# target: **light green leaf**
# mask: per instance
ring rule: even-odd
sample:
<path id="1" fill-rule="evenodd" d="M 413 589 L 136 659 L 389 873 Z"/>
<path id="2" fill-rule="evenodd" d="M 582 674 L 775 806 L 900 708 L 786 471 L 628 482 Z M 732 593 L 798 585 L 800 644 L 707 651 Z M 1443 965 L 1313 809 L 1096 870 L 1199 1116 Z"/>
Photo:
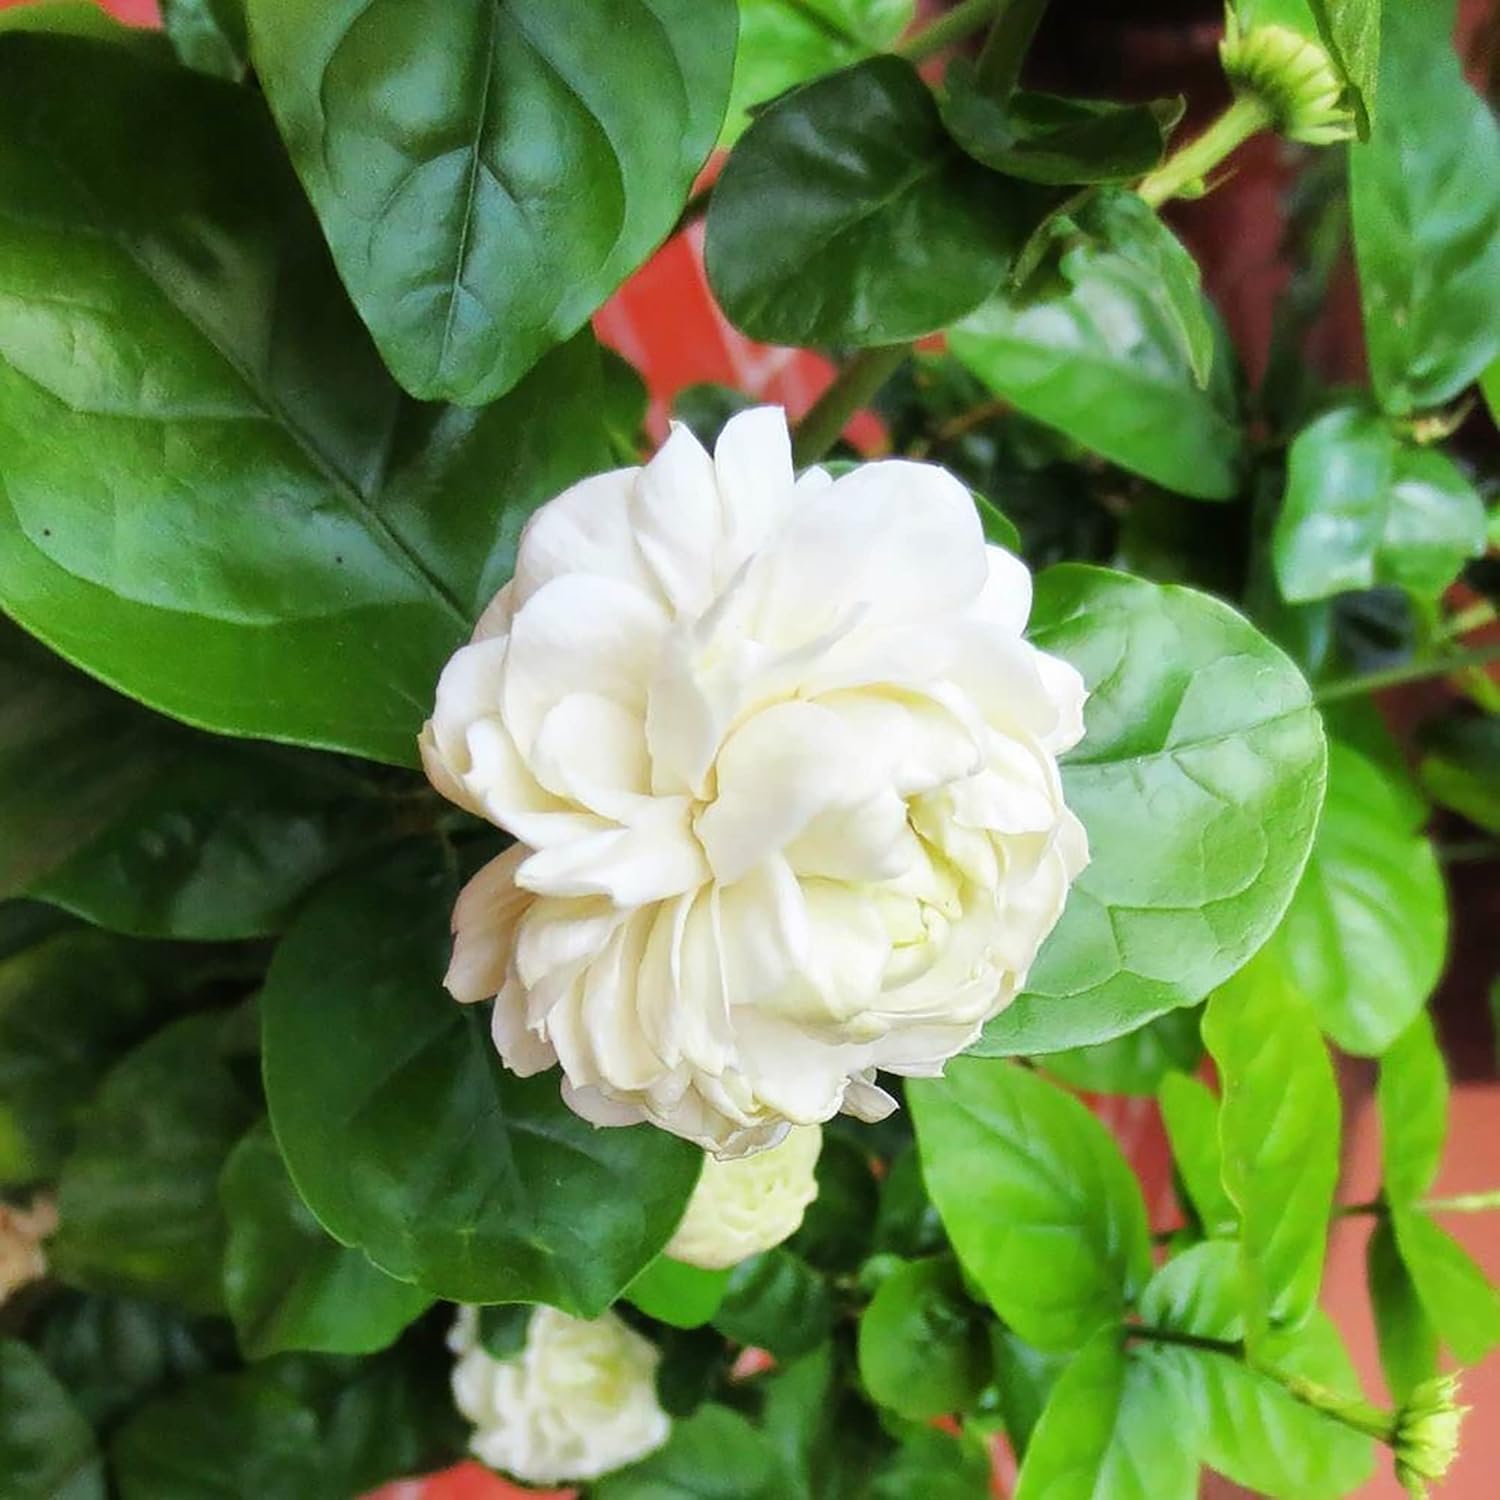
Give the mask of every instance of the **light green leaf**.
<path id="1" fill-rule="evenodd" d="M 0 37 L 0 278 L 6 305 L 0 324 L 0 606 L 69 660 L 156 708 L 215 731 L 306 743 L 409 764 L 439 669 L 512 569 L 518 529 L 540 502 L 609 462 L 597 352 L 587 334 L 552 355 L 507 399 L 476 413 L 403 401 L 345 300 L 262 105 L 251 92 L 177 68 L 157 68 L 122 49 L 65 37 Z"/>
<path id="2" fill-rule="evenodd" d="M 944 1078 L 913 1080 L 907 1085 L 926 1183 L 961 1260 L 1001 1318 L 1028 1342 L 1044 1350 L 1080 1348 L 1100 1326 L 1116 1321 L 1150 1273 L 1150 1245 L 1139 1187 L 1107 1129 L 1080 1101 L 1017 1065 L 961 1057 L 949 1064 Z"/>
<path id="3" fill-rule="evenodd" d="M 77 1146 L 63 1167 L 57 1192 L 61 1226 L 49 1245 L 49 1264 L 65 1282 L 93 1290 L 132 1293 L 174 1301 L 193 1312 L 218 1312 L 223 1306 L 221 1276 L 226 1228 L 217 1193 L 218 1177 L 231 1148 L 253 1120 L 253 1106 L 220 1053 L 221 1016 L 205 1013 L 177 1021 L 131 1052 L 109 1073 L 80 1127 Z"/>
<path id="4" fill-rule="evenodd" d="M 1195 1213 L 1209 1236 L 1232 1236 L 1238 1231 L 1239 1215 L 1234 1203 L 1225 1190 L 1222 1178 L 1222 1157 L 1219 1140 L 1219 1100 L 1201 1080 L 1180 1073 L 1170 1073 L 1162 1080 L 1157 1097 L 1174 1159 Z"/>
<path id="5" fill-rule="evenodd" d="M 1279 921 L 1306 860 L 1322 797 L 1325 754 L 1322 730 L 1305 682 L 1283 653 L 1228 607 L 1200 593 L 1068 564 L 1039 575 L 1030 636 L 1037 645 L 1074 663 L 1090 688 L 1084 741 L 1062 760 L 1066 800 L 1088 831 L 1092 862 L 1073 885 L 1064 914 L 1029 976 L 1027 991 L 989 1024 L 974 1050 L 982 1055 L 1031 1054 L 1096 1043 L 1133 1030 L 1164 1011 L 1196 1004 L 1254 953 Z"/>
<path id="6" fill-rule="evenodd" d="M 1381 1056 L 1377 1097 L 1382 1134 L 1383 1194 L 1389 1203 L 1400 1206 L 1411 1204 L 1430 1191 L 1437 1176 L 1447 1131 L 1449 1094 L 1447 1074 L 1430 1015 L 1423 1011 Z"/>
<path id="7" fill-rule="evenodd" d="M 911 64 L 883 55 L 795 90 L 760 115 L 733 151 L 713 190 L 707 221 L 706 264 L 711 287 L 730 320 L 751 337 L 779 344 L 868 346 L 900 343 L 942 328 L 980 304 L 1007 274 L 1013 256 L 1048 205 L 1045 193 L 989 175 L 950 142 L 926 85 Z"/>
<path id="8" fill-rule="evenodd" d="M 248 42 L 244 0 L 160 0 L 162 25 L 177 54 L 186 65 L 208 74 L 236 81 L 244 78 L 248 64 Z"/>
<path id="9" fill-rule="evenodd" d="M 991 1350 L 996 1398 L 1007 1436 L 1017 1457 L 1024 1458 L 1037 1425 L 1060 1376 L 1075 1357 L 1070 1354 L 1047 1353 L 1035 1349 L 997 1321 L 991 1325 Z"/>
<path id="10" fill-rule="evenodd" d="M 794 1255 L 784 1249 L 773 1249 L 741 1262 L 730 1271 L 723 1298 L 712 1320 L 714 1327 L 738 1343 L 766 1349 L 780 1360 L 793 1359 L 817 1347 L 828 1336 L 836 1312 L 830 1287 L 825 1280 Z"/>
<path id="11" fill-rule="evenodd" d="M 1340 1101 L 1331 1063 L 1313 1015 L 1274 965 L 1256 958 L 1210 998 L 1203 1024 L 1204 1040 L 1218 1068 L 1222 1095 L 1218 1122 L 1223 1184 L 1239 1215 L 1239 1240 L 1250 1305 L 1250 1331 L 1258 1340 L 1270 1328 L 1296 1329 L 1304 1324 L 1316 1306 L 1339 1168 Z"/>
<path id="12" fill-rule="evenodd" d="M 503 1069 L 490 1038 L 487 1007 L 459 1007 L 441 987 L 456 880 L 441 849 L 423 844 L 403 847 L 382 861 L 326 886 L 301 913 L 276 952 L 262 997 L 264 1073 L 272 1126 L 300 1195 L 335 1239 L 361 1248 L 383 1271 L 457 1302 L 548 1301 L 584 1318 L 600 1313 L 660 1250 L 679 1220 L 703 1157 L 693 1146 L 650 1127 L 596 1130 L 565 1107 L 552 1074 L 521 1079 Z"/>
<path id="13" fill-rule="evenodd" d="M 674 1327 L 686 1329 L 701 1327 L 713 1318 L 723 1300 L 730 1272 L 705 1270 L 659 1255 L 625 1288 L 624 1298 L 647 1315 Z"/>
<path id="14" fill-rule="evenodd" d="M 1217 341 L 1192 258 L 1140 199 L 1126 191 L 1104 192 L 1050 231 L 1062 246 L 1058 268 L 1020 290 L 1002 290 L 951 330 L 948 348 L 999 397 L 1110 460 L 1185 495 L 1223 500 L 1238 492 L 1242 443 L 1232 358 L 1226 341 Z"/>
<path id="15" fill-rule="evenodd" d="M 25 0 L 25 3 L 0 11 L 0 34 L 17 31 L 50 33 L 99 39 L 132 47 L 142 54 L 170 60 L 170 55 L 161 38 L 146 28 L 123 25 L 93 0 Z"/>
<path id="16" fill-rule="evenodd" d="M 134 1414 L 115 1435 L 110 1447 L 111 1467 L 122 1500 L 204 1500 L 205 1495 L 309 1497 L 330 1494 L 315 1415 L 291 1396 L 245 1376 L 215 1376 L 151 1402 Z"/>
<path id="17" fill-rule="evenodd" d="M 1151 1096 L 1174 1071 L 1195 1068 L 1203 1052 L 1199 1031 L 1199 1014 L 1192 1008 L 1165 1013 L 1132 1032 L 1094 1046 L 1048 1053 L 1042 1064 L 1047 1071 L 1077 1089 L 1099 1093 Z"/>
<path id="18" fill-rule="evenodd" d="M 858 1352 L 860 1378 L 871 1399 L 909 1419 L 918 1420 L 968 1411 L 988 1380 L 990 1363 L 987 1334 L 977 1310 L 967 1299 L 956 1266 L 944 1257 L 905 1263 L 884 1280 L 859 1321 Z"/>
<path id="19" fill-rule="evenodd" d="M 1286 499 L 1276 522 L 1273 551 L 1277 579 L 1286 600 L 1298 604 L 1388 583 L 1434 598 L 1451 583 L 1465 561 L 1485 551 L 1485 512 L 1478 492 L 1453 462 L 1438 451 L 1404 442 L 1381 415 L 1356 406 L 1342 406 L 1319 418 L 1297 436 L 1289 453 Z"/>
<path id="20" fill-rule="evenodd" d="M 1397 1247 L 1431 1325 L 1461 1363 L 1474 1365 L 1500 1344 L 1500 1292 L 1458 1242 L 1424 1213 L 1396 1208 L 1391 1216 Z"/>
<path id="21" fill-rule="evenodd" d="M 1376 114 L 1379 68 L 1382 0 L 1309 0 L 1319 33 L 1330 56 L 1350 89 L 1362 138 L 1366 138 Z"/>
<path id="22" fill-rule="evenodd" d="M 729 109 L 720 140 L 721 146 L 732 146 L 750 123 L 752 111 L 801 83 L 852 64 L 872 52 L 888 50 L 912 21 L 916 0 L 739 0 L 739 35 Z"/>
<path id="23" fill-rule="evenodd" d="M 1495 316 L 1494 289 L 1500 282 L 1500 131 L 1487 104 L 1465 83 L 1451 42 L 1452 6 L 1408 3 L 1384 5 L 1380 71 L 1380 107 L 1367 144 L 1350 147 L 1349 160 L 1352 217 L 1370 368 L 1376 396 L 1384 409 L 1399 416 L 1447 402 L 1480 376 L 1500 352 L 1500 319 Z"/>
<path id="24" fill-rule="evenodd" d="M 604 1477 L 591 1488 L 596 1500 L 777 1500 L 784 1493 L 776 1454 L 767 1439 L 739 1414 L 723 1406 L 707 1405 L 686 1421 L 675 1424 L 668 1445 L 637 1464 Z"/>
<path id="25" fill-rule="evenodd" d="M 1429 842 L 1417 831 L 1426 814 L 1404 786 L 1357 751 L 1335 741 L 1330 746 L 1328 797 L 1307 870 L 1267 954 L 1312 1006 L 1323 1029 L 1345 1052 L 1377 1057 L 1408 1027 L 1434 989 L 1444 961 L 1448 925 L 1447 904 L 1441 873 Z"/>
<path id="26" fill-rule="evenodd" d="M 1438 1372 L 1439 1337 L 1423 1307 L 1412 1277 L 1400 1256 L 1390 1221 L 1384 1218 L 1377 1223 L 1367 1246 L 1368 1284 L 1380 1358 L 1389 1392 L 1394 1402 L 1404 1403 L 1415 1387 Z"/>
<path id="27" fill-rule="evenodd" d="M 479 405 L 505 394 L 553 346 L 571 337 L 670 232 L 723 123 L 731 79 L 736 22 L 734 0 L 249 0 L 254 66 L 350 293 L 398 381 L 415 396 Z"/>
<path id="28" fill-rule="evenodd" d="M 267 1125 L 263 1122 L 248 1133 L 229 1156 L 220 1179 L 220 1194 L 229 1228 L 224 1257 L 224 1299 L 237 1330 L 242 1351 L 252 1360 L 291 1350 L 364 1355 L 388 1347 L 433 1300 L 421 1290 L 384 1275 L 358 1250 L 341 1246 L 324 1232 L 296 1194 Z"/>
<path id="29" fill-rule="evenodd" d="M 0 1475 L 7 1500 L 104 1500 L 107 1492 L 103 1465 L 90 1426 L 36 1353 L 20 1341 L 0 1340 Z"/>

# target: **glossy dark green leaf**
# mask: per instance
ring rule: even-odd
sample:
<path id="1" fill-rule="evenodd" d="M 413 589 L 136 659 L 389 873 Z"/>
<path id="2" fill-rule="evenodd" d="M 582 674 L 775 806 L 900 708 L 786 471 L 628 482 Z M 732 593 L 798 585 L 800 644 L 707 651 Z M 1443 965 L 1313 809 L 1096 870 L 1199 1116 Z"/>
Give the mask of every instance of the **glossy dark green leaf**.
<path id="1" fill-rule="evenodd" d="M 1219 1136 L 1219 1100 L 1199 1079 L 1175 1072 L 1162 1079 L 1157 1098 L 1175 1164 L 1199 1221 L 1208 1236 L 1235 1235 L 1240 1217 L 1233 1201 L 1224 1188 L 1222 1155 Z"/>
<path id="2" fill-rule="evenodd" d="M 868 1500 L 906 1500 L 919 1495 L 925 1500 L 987 1500 L 993 1493 L 990 1457 L 982 1445 L 972 1439 L 964 1440 L 944 1431 L 926 1427 L 914 1427 L 904 1433 L 896 1450 L 874 1475 L 867 1492 Z"/>
<path id="3" fill-rule="evenodd" d="M 960 152 L 944 131 L 932 96 L 912 66 L 893 56 L 869 60 L 797 89 L 761 114 L 734 149 L 713 191 L 707 221 L 706 263 L 712 289 L 730 320 L 752 337 L 775 343 L 863 346 L 899 343 L 938 330 L 979 305 L 998 285 L 1047 200 L 1038 190 L 997 180 Z"/>
<path id="4" fill-rule="evenodd" d="M 39 928 L 35 943 L 19 935 L 16 949 L 0 958 L 0 1185 L 18 1186 L 54 1177 L 73 1143 L 78 1119 L 108 1068 L 171 1013 L 180 1002 L 178 988 L 170 982 L 173 950 L 154 952 L 102 933 L 85 931 L 70 923 L 60 929 Z"/>
<path id="5" fill-rule="evenodd" d="M 36 1353 L 23 1343 L 9 1339 L 0 1341 L 0 1479 L 7 1500 L 104 1500 L 107 1493 L 103 1464 L 89 1424 Z"/>
<path id="6" fill-rule="evenodd" d="M 1046 1054 L 1044 1069 L 1075 1088 L 1098 1093 L 1144 1096 L 1154 1095 L 1163 1080 L 1175 1071 L 1192 1071 L 1203 1054 L 1196 1009 L 1166 1012 L 1133 1032 L 1093 1046 Z"/>
<path id="7" fill-rule="evenodd" d="M 647 1315 L 676 1328 L 689 1329 L 700 1327 L 712 1320 L 723 1300 L 730 1276 L 727 1270 L 706 1270 L 659 1255 L 625 1288 L 624 1297 Z"/>
<path id="8" fill-rule="evenodd" d="M 162 25 L 176 52 L 186 65 L 208 74 L 236 81 L 244 77 L 248 64 L 248 42 L 244 0 L 160 0 Z"/>
<path id="9" fill-rule="evenodd" d="M 997 1405 L 1009 1440 L 1018 1458 L 1024 1457 L 1038 1422 L 1061 1373 L 1075 1357 L 1070 1354 L 1047 1353 L 1035 1349 L 1002 1324 L 991 1325 L 991 1354 Z"/>
<path id="10" fill-rule="evenodd" d="M 874 1229 L 874 1248 L 908 1258 L 917 1258 L 943 1248 L 944 1237 L 940 1218 L 928 1195 L 922 1178 L 919 1154 L 914 1144 L 905 1147 L 890 1163 L 881 1185 Z"/>
<path id="11" fill-rule="evenodd" d="M 961 1260 L 1001 1318 L 1026 1341 L 1044 1350 L 1080 1348 L 1099 1327 L 1118 1318 L 1150 1273 L 1150 1246 L 1140 1189 L 1107 1129 L 1081 1102 L 1026 1069 L 1007 1063 L 960 1057 L 949 1064 L 943 1079 L 912 1080 L 906 1090 L 917 1128 L 925 1181 Z"/>
<path id="12" fill-rule="evenodd" d="M 1419 740 L 1423 754 L 1416 773 L 1424 792 L 1436 802 L 1461 814 L 1486 832 L 1500 836 L 1500 717 L 1454 716 L 1423 727 Z"/>
<path id="13" fill-rule="evenodd" d="M 133 1415 L 116 1434 L 110 1446 L 111 1468 L 122 1500 L 204 1500 L 205 1495 L 277 1497 L 300 1500 L 329 1494 L 315 1414 L 289 1395 L 243 1375 L 209 1377 L 152 1402 Z"/>
<path id="14" fill-rule="evenodd" d="M 734 0 L 285 0 L 250 0 L 248 7 L 255 69 L 354 301 L 401 385 L 420 397 L 477 405 L 502 396 L 552 346 L 572 336 L 670 232 L 723 121 L 731 81 L 736 23 Z"/>
<path id="15" fill-rule="evenodd" d="M 855 1394 L 850 1364 L 843 1345 L 828 1341 L 813 1352 L 777 1369 L 766 1381 L 760 1428 L 779 1454 L 785 1500 L 869 1500 L 869 1484 L 888 1453 L 888 1442 L 875 1410 Z"/>
<path id="16" fill-rule="evenodd" d="M 226 1226 L 217 1193 L 218 1176 L 232 1147 L 254 1119 L 254 1107 L 220 1054 L 221 1017 L 204 1013 L 177 1021 L 134 1050 L 111 1070 L 81 1124 L 77 1145 L 62 1170 L 58 1193 L 61 1227 L 50 1243 L 49 1261 L 62 1280 L 87 1289 L 156 1296 L 197 1312 L 216 1312 L 224 1306 L 221 1280 Z"/>
<path id="17" fill-rule="evenodd" d="M 1376 1224 L 1367 1248 L 1367 1281 L 1381 1364 L 1389 1393 L 1397 1404 L 1405 1401 L 1418 1384 L 1436 1374 L 1439 1367 L 1439 1337 L 1423 1307 L 1410 1273 L 1401 1258 L 1391 1223 L 1384 1218 Z"/>
<path id="18" fill-rule="evenodd" d="M 1100 193 L 1050 231 L 1061 250 L 1057 270 L 1031 278 L 1026 287 L 1001 291 L 952 329 L 948 346 L 996 395 L 1104 457 L 1184 495 L 1221 500 L 1238 492 L 1242 444 L 1232 356 L 1225 341 L 1217 340 L 1192 257 L 1140 199 L 1126 191 Z"/>
<path id="19" fill-rule="evenodd" d="M 1500 1289 L 1491 1283 L 1480 1266 L 1449 1232 L 1418 1210 L 1397 1208 L 1392 1212 L 1391 1220 L 1400 1257 L 1406 1266 L 1422 1306 L 1434 1330 L 1462 1364 L 1478 1363 L 1500 1344 Z"/>
<path id="20" fill-rule="evenodd" d="M 287 1350 L 356 1354 L 369 1353 L 388 1347 L 433 1300 L 419 1289 L 386 1276 L 360 1252 L 331 1240 L 298 1197 L 265 1122 L 250 1131 L 228 1157 L 219 1185 L 228 1227 L 224 1256 L 224 1297 L 246 1357 L 256 1359 Z"/>
<path id="21" fill-rule="evenodd" d="M 703 1158 L 690 1144 L 649 1127 L 597 1130 L 566 1109 L 554 1075 L 518 1079 L 501 1066 L 490 1038 L 487 1007 L 459 1007 L 441 988 L 457 882 L 440 849 L 423 844 L 400 850 L 382 862 L 325 887 L 302 912 L 277 951 L 262 998 L 265 1080 L 273 1127 L 300 1195 L 336 1239 L 363 1249 L 382 1270 L 457 1301 L 548 1301 L 580 1316 L 597 1316 L 660 1250 L 680 1217 Z"/>
<path id="22" fill-rule="evenodd" d="M 1255 952 L 1276 925 L 1303 870 L 1322 798 L 1325 756 L 1323 733 L 1306 684 L 1289 659 L 1236 613 L 1205 595 L 1087 567 L 1061 566 L 1038 576 L 1030 635 L 1037 645 L 1074 663 L 1090 688 L 1084 741 L 1063 760 L 1064 795 L 1088 831 L 1092 862 L 1074 884 L 1063 917 L 1030 974 L 1026 992 L 989 1024 L 974 1050 L 982 1055 L 1030 1054 L 1098 1043 L 1128 1032 L 1168 1010 L 1198 1003 Z"/>
<path id="23" fill-rule="evenodd" d="M 874 52 L 888 50 L 911 22 L 916 0 L 739 0 L 739 34 L 730 104 L 719 144 L 731 146 L 749 124 L 752 110 L 801 83 L 846 66 Z"/>
<path id="24" fill-rule="evenodd" d="M 1165 101 L 1155 104 L 1120 104 L 1016 90 L 1001 102 L 976 81 L 973 65 L 962 57 L 953 62 L 946 73 L 940 107 L 945 128 L 966 153 L 984 165 L 1007 176 L 1050 185 L 1124 183 L 1145 175 L 1161 161 L 1172 124 L 1180 116 L 1182 104 Z"/>
<path id="25" fill-rule="evenodd" d="M 151 1395 L 232 1363 L 237 1357 L 231 1329 L 220 1321 L 193 1317 L 163 1302 L 65 1291 L 47 1303 L 35 1343 L 47 1365 L 69 1391 L 79 1409 L 94 1427 L 107 1427 Z"/>
<path id="26" fill-rule="evenodd" d="M 836 1312 L 830 1285 L 810 1267 L 786 1250 L 775 1249 L 747 1259 L 731 1269 L 721 1302 L 712 1319 L 713 1326 L 739 1343 L 765 1349 L 780 1359 L 793 1359 L 814 1349 L 828 1336 Z"/>
<path id="27" fill-rule="evenodd" d="M 161 38 L 142 28 L 123 26 L 93 0 L 26 0 L 26 3 L 0 11 L 0 34 L 16 31 L 44 32 L 101 39 L 130 46 L 148 55 L 165 52 Z"/>
<path id="28" fill-rule="evenodd" d="M 668 1445 L 639 1463 L 609 1475 L 590 1488 L 597 1500 L 777 1500 L 784 1494 L 776 1454 L 767 1439 L 741 1415 L 723 1406 L 705 1405 L 689 1420 L 675 1424 Z"/>
<path id="29" fill-rule="evenodd" d="M 262 107 L 251 92 L 180 69 L 156 68 L 121 49 L 64 37 L 0 38 L 0 195 L 9 213 L 0 236 L 0 273 L 10 308 L 0 330 L 0 605 L 24 626 L 91 673 L 173 716 L 220 731 L 345 749 L 377 759 L 410 763 L 438 670 L 512 568 L 518 531 L 532 510 L 575 479 L 608 466 L 597 352 L 586 334 L 551 356 L 506 400 L 477 412 L 404 402 L 346 302 Z"/>
<path id="30" fill-rule="evenodd" d="M 1204 1014 L 1203 1036 L 1217 1067 L 1222 1092 L 1218 1124 L 1224 1189 L 1238 1211 L 1239 1236 L 1251 1334 L 1259 1339 L 1270 1329 L 1302 1327 L 1316 1306 L 1339 1168 L 1340 1102 L 1332 1064 L 1311 1009 L 1285 982 L 1277 965 L 1256 959 L 1213 995 Z"/>
<path id="31" fill-rule="evenodd" d="M 1322 416 L 1299 434 L 1289 451 L 1286 498 L 1276 524 L 1273 549 L 1277 578 L 1284 597 L 1291 602 L 1309 602 L 1343 592 L 1387 584 L 1400 586 L 1433 598 L 1450 584 L 1466 560 L 1485 551 L 1485 510 L 1479 494 L 1457 466 L 1440 452 L 1403 441 L 1382 415 L 1356 406 L 1342 406 Z"/>
<path id="32" fill-rule="evenodd" d="M 909 1419 L 920 1420 L 969 1410 L 988 1380 L 990 1363 L 987 1333 L 977 1309 L 967 1299 L 956 1265 L 946 1258 L 908 1262 L 884 1280 L 860 1319 L 858 1350 L 860 1377 L 871 1399 Z"/>
<path id="33" fill-rule="evenodd" d="M 818 1269 L 834 1273 L 852 1270 L 869 1251 L 871 1230 L 877 1215 L 880 1186 L 873 1172 L 870 1155 L 851 1139 L 825 1131 L 816 1166 L 817 1197 L 806 1208 L 801 1226 L 788 1242 L 788 1249 Z"/>
<path id="34" fill-rule="evenodd" d="M 1434 988 L 1443 965 L 1448 929 L 1447 903 L 1441 873 L 1430 844 L 1418 830 L 1426 815 L 1405 786 L 1358 752 L 1334 740 L 1330 746 L 1328 798 L 1308 866 L 1282 924 L 1267 947 L 1267 960 L 1278 964 L 1312 1006 L 1323 1029 L 1345 1052 L 1378 1056 L 1410 1025 Z"/>
<path id="35" fill-rule="evenodd" d="M 1351 146 L 1349 164 L 1353 227 L 1372 383 L 1381 406 L 1400 415 L 1447 402 L 1480 376 L 1500 351 L 1500 321 L 1494 315 L 1494 288 L 1500 281 L 1500 131 L 1487 104 L 1465 83 L 1451 42 L 1452 7 L 1430 4 L 1385 4 L 1380 49 L 1380 106 L 1367 144 Z"/>
<path id="36" fill-rule="evenodd" d="M 1409 1205 L 1429 1192 L 1437 1178 L 1447 1131 L 1449 1096 L 1447 1073 L 1430 1015 L 1423 1011 L 1381 1056 L 1377 1100 L 1380 1115 L 1384 1197 L 1394 1205 Z"/>

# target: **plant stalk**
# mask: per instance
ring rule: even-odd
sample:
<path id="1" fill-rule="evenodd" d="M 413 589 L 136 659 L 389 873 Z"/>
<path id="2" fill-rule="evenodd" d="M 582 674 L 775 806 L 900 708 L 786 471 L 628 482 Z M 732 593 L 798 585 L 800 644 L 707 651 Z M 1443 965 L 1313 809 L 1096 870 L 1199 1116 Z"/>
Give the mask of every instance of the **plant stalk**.
<path id="1" fill-rule="evenodd" d="M 1500 1189 L 1488 1191 L 1425 1199 L 1417 1205 L 1424 1211 L 1430 1213 L 1448 1213 L 1455 1212 L 1466 1213 L 1490 1211 L 1500 1209 Z"/>
<path id="2" fill-rule="evenodd" d="M 1412 682 L 1452 675 L 1465 669 L 1487 665 L 1500 659 L 1500 642 L 1492 642 L 1464 651 L 1451 653 L 1437 659 L 1408 663 L 1396 667 L 1329 682 L 1316 688 L 1314 694 L 1315 701 L 1321 704 L 1345 699 Z"/>
<path id="3" fill-rule="evenodd" d="M 793 458 L 798 469 L 815 463 L 835 445 L 852 415 L 866 405 L 911 353 L 910 343 L 864 349 L 839 370 L 833 382 L 797 426 L 793 442 Z"/>
<path id="4" fill-rule="evenodd" d="M 914 65 L 942 51 L 984 27 L 1006 0 L 962 0 L 953 9 L 896 46 L 893 50 Z"/>
<path id="5" fill-rule="evenodd" d="M 1006 100 L 1017 86 L 1023 62 L 1037 27 L 1046 11 L 1048 0 L 1007 0 L 994 19 L 977 63 L 976 80 L 987 96 L 999 102 Z"/>
<path id="6" fill-rule="evenodd" d="M 1265 104 L 1255 97 L 1245 95 L 1235 99 L 1221 115 L 1198 136 L 1177 150 L 1138 185 L 1137 192 L 1151 206 L 1156 207 L 1176 196 L 1187 186 L 1204 178 L 1247 139 L 1270 126 L 1272 117 Z"/>

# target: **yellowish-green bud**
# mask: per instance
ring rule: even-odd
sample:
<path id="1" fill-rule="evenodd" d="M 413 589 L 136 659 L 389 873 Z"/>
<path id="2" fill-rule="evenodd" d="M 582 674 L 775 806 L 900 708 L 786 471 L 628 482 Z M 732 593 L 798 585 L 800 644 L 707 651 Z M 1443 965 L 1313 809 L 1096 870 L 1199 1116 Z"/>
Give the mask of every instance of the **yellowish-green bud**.
<path id="1" fill-rule="evenodd" d="M 1284 137 L 1319 146 L 1351 138 L 1356 134 L 1355 117 L 1347 102 L 1343 81 L 1321 43 L 1283 25 L 1258 23 L 1244 28 L 1232 9 L 1226 17 L 1226 33 L 1220 48 L 1222 66 L 1238 96 L 1251 95 L 1260 101 L 1271 115 L 1274 128 Z"/>
<path id="2" fill-rule="evenodd" d="M 1453 1374 L 1434 1377 L 1419 1384 L 1397 1414 L 1392 1444 L 1394 1451 L 1397 1478 L 1416 1500 L 1426 1496 L 1428 1483 L 1440 1480 L 1445 1476 L 1458 1450 L 1459 1430 L 1467 1408 L 1457 1405 L 1458 1379 Z"/>

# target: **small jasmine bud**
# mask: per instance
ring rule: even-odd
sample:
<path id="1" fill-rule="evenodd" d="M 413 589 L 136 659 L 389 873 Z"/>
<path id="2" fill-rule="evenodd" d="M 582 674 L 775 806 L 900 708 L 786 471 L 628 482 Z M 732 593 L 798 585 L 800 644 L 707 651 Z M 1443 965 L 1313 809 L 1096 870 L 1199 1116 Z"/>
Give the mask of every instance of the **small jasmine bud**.
<path id="1" fill-rule="evenodd" d="M 1457 1454 L 1460 1427 L 1467 1408 L 1457 1405 L 1458 1378 L 1451 1374 L 1434 1377 L 1419 1384 L 1397 1414 L 1393 1442 L 1397 1478 L 1416 1500 L 1426 1496 L 1428 1483 L 1442 1480 Z"/>
<path id="2" fill-rule="evenodd" d="M 1226 19 L 1226 33 L 1219 50 L 1224 71 L 1239 97 L 1252 96 L 1265 106 L 1279 135 L 1308 144 L 1322 145 L 1352 138 L 1356 132 L 1355 116 L 1347 100 L 1344 82 L 1320 42 L 1285 25 L 1267 23 L 1245 25 L 1231 8 Z"/>

